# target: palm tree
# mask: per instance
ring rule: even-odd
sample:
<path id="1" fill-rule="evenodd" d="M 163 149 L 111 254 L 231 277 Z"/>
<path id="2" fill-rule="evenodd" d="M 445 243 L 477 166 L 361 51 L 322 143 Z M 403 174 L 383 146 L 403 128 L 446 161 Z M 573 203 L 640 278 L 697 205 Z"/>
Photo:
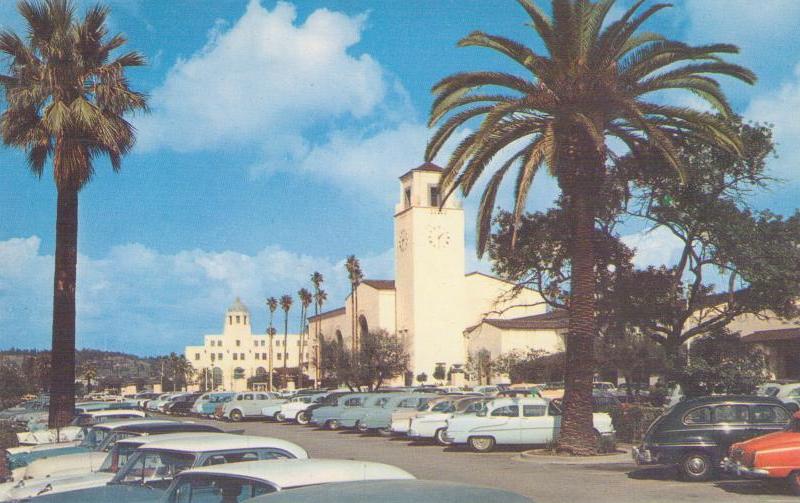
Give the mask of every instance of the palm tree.
<path id="1" fill-rule="evenodd" d="M 98 374 L 95 365 L 92 363 L 88 363 L 83 366 L 81 374 L 86 381 L 87 385 L 87 394 L 90 394 L 92 391 L 92 384 L 96 379 Z"/>
<path id="2" fill-rule="evenodd" d="M 311 276 L 311 281 L 314 287 L 314 291 L 315 327 L 314 335 L 315 347 L 315 366 L 316 370 L 315 375 L 315 380 L 316 386 L 319 386 L 320 372 L 320 357 L 319 353 L 320 343 L 320 333 L 321 321 L 319 317 L 324 299 L 320 300 L 320 295 L 325 293 L 321 290 L 321 286 L 324 281 L 324 276 L 320 273 L 315 271 Z"/>
<path id="3" fill-rule="evenodd" d="M 304 288 L 302 288 L 298 293 L 301 302 L 302 310 L 300 332 L 300 338 L 298 366 L 298 386 L 303 387 L 303 356 L 306 350 L 306 343 L 308 307 L 313 303 L 313 296 L 311 292 Z"/>
<path id="4" fill-rule="evenodd" d="M 353 255 L 349 255 L 346 260 L 345 266 L 351 286 L 351 302 L 352 308 L 351 319 L 352 349 L 354 355 L 358 346 L 357 323 L 358 312 L 357 289 L 363 277 L 363 273 L 361 269 L 359 260 Z"/>
<path id="5" fill-rule="evenodd" d="M 280 304 L 281 308 L 284 312 L 284 322 L 285 327 L 283 343 L 283 357 L 282 355 L 284 372 L 283 373 L 284 379 L 288 379 L 287 368 L 287 362 L 288 352 L 287 348 L 288 334 L 288 313 L 291 308 L 293 301 L 292 297 L 289 295 L 283 295 L 280 299 Z"/>
<path id="6" fill-rule="evenodd" d="M 478 214 L 478 255 L 482 255 L 490 233 L 491 217 L 499 185 L 509 170 L 518 167 L 514 188 L 514 216 L 519 223 L 532 181 L 542 164 L 556 178 L 572 228 L 565 230 L 571 257 L 570 318 L 566 349 L 566 388 L 559 448 L 576 453 L 594 453 L 591 407 L 595 326 L 595 298 L 594 247 L 595 217 L 607 201 L 598 195 L 613 182 L 624 183 L 637 173 L 612 173 L 606 161 L 614 159 L 605 142 L 610 136 L 619 140 L 635 155 L 656 154 L 684 180 L 689 176 L 677 160 L 674 138 L 688 136 L 732 152 L 741 152 L 741 141 L 724 121 L 731 108 L 713 75 L 726 75 L 752 84 L 756 77 L 747 69 L 725 62 L 719 55 L 739 52 L 735 45 L 719 44 L 693 47 L 638 29 L 648 18 L 668 5 L 658 4 L 639 12 L 645 0 L 639 0 L 616 21 L 604 23 L 615 0 L 552 0 L 552 18 L 530 0 L 517 0 L 531 19 L 531 25 L 545 46 L 543 55 L 517 41 L 475 31 L 459 42 L 459 46 L 479 46 L 496 51 L 513 61 L 524 76 L 498 72 L 468 72 L 451 75 L 436 84 L 429 125 L 439 125 L 426 147 L 426 160 L 432 160 L 456 130 L 478 118 L 481 123 L 457 145 L 442 174 L 441 183 L 446 197 L 459 187 L 466 197 L 491 160 L 507 147 L 513 149 L 486 184 Z M 647 100 L 652 92 L 679 89 L 689 91 L 711 103 L 719 115 Z"/>
<path id="7" fill-rule="evenodd" d="M 113 171 L 120 171 L 122 158 L 132 147 L 135 140 L 134 128 L 122 117 L 127 113 L 147 109 L 144 95 L 131 90 L 125 75 L 125 68 L 145 65 L 145 59 L 137 52 L 125 53 L 112 60 L 109 56 L 127 41 L 120 34 L 107 39 L 107 8 L 99 5 L 88 9 L 82 21 L 75 18 L 74 5 L 68 0 L 22 0 L 17 8 L 28 24 L 25 40 L 11 31 L 0 31 L 0 51 L 8 60 L 8 73 L 0 76 L 7 106 L 0 119 L 0 131 L 4 144 L 26 150 L 29 169 L 41 178 L 47 159 L 52 157 L 54 178 L 57 190 L 56 240 L 53 303 L 51 392 L 49 427 L 61 427 L 69 422 L 74 410 L 75 356 L 75 297 L 78 225 L 78 193 L 94 174 L 93 160 L 102 155 L 108 155 Z"/>
<path id="8" fill-rule="evenodd" d="M 268 364 L 269 370 L 269 391 L 273 391 L 273 353 L 275 329 L 273 327 L 274 314 L 278 306 L 278 300 L 274 297 L 269 297 L 266 302 L 269 313 L 269 326 L 267 331 L 269 346 L 268 356 L 269 360 Z"/>

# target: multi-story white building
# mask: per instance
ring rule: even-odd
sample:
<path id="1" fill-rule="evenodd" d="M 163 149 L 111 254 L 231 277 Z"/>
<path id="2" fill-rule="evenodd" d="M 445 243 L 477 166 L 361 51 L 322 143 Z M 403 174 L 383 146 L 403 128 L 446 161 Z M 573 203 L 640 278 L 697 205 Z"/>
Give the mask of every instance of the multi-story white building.
<path id="1" fill-rule="evenodd" d="M 226 311 L 222 334 L 205 335 L 203 346 L 186 346 L 184 355 L 191 363 L 199 380 L 206 379 L 205 388 L 222 389 L 236 391 L 246 390 L 249 377 L 268 376 L 271 367 L 276 373 L 282 373 L 285 367 L 291 376 L 295 376 L 300 356 L 300 338 L 298 334 L 289 334 L 284 342 L 284 334 L 279 332 L 273 335 L 271 345 L 268 334 L 252 334 L 250 311 L 238 298 Z M 307 376 L 315 377 L 314 354 L 316 348 L 311 340 L 305 339 L 303 346 L 303 366 Z"/>

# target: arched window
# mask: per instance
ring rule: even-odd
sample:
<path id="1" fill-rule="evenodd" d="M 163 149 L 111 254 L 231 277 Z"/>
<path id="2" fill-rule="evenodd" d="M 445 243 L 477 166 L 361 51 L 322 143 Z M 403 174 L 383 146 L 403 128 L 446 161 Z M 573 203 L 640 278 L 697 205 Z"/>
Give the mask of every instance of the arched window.
<path id="1" fill-rule="evenodd" d="M 255 372 L 256 376 L 262 376 L 267 374 L 267 370 L 262 367 L 257 367 Z"/>
<path id="2" fill-rule="evenodd" d="M 245 374 L 245 370 L 240 367 L 238 367 L 234 369 L 233 376 L 234 379 L 243 379 Z"/>

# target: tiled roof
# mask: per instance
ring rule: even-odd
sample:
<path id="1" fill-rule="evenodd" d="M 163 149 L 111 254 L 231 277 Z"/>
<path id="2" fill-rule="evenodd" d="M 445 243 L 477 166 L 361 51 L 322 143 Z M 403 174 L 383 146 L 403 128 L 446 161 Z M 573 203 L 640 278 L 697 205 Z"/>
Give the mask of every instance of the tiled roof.
<path id="1" fill-rule="evenodd" d="M 743 337 L 742 339 L 744 342 L 751 343 L 775 341 L 800 340 L 800 327 L 792 328 L 777 329 L 757 331 Z"/>
<path id="2" fill-rule="evenodd" d="M 415 168 L 411 169 L 400 176 L 401 179 L 404 178 L 411 173 L 415 171 L 437 172 L 440 173 L 444 171 L 444 169 L 437 165 L 431 162 L 424 162 L 424 163 Z"/>
<path id="3" fill-rule="evenodd" d="M 395 290 L 395 280 L 382 280 L 366 279 L 361 281 L 362 283 L 369 286 L 379 290 Z"/>
<path id="4" fill-rule="evenodd" d="M 482 322 L 502 329 L 525 329 L 529 330 L 564 329 L 568 328 L 568 312 L 565 310 L 555 310 L 543 314 L 510 319 L 486 319 Z"/>
<path id="5" fill-rule="evenodd" d="M 328 318 L 340 315 L 345 314 L 346 310 L 344 306 L 340 308 L 335 309 L 325 312 L 321 313 L 318 315 L 309 316 L 308 319 L 309 322 Z"/>

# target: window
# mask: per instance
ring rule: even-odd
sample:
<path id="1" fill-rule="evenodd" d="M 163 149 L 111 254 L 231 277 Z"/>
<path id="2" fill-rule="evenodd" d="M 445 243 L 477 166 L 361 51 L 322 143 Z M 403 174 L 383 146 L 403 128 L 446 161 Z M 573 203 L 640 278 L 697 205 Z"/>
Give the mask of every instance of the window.
<path id="1" fill-rule="evenodd" d="M 240 340 L 236 340 L 236 346 L 239 347 L 241 346 L 241 342 Z"/>
<path id="2" fill-rule="evenodd" d="M 184 478 L 181 482 L 170 494 L 167 501 L 171 503 L 187 503 L 241 501 L 248 500 L 254 497 L 274 492 L 275 488 L 267 484 L 260 483 L 245 479 L 212 475 L 195 475 Z"/>
<path id="3" fill-rule="evenodd" d="M 267 360 L 267 353 L 262 353 L 262 358 L 263 360 Z"/>
<path id="4" fill-rule="evenodd" d="M 254 395 L 252 394 L 245 394 L 243 398 L 245 400 L 252 400 L 254 399 Z"/>
<path id="5" fill-rule="evenodd" d="M 243 360 L 245 360 L 245 354 L 243 353 L 240 354 L 240 359 Z"/>
<path id="6" fill-rule="evenodd" d="M 195 360 L 200 360 L 200 353 L 195 353 Z"/>
<path id="7" fill-rule="evenodd" d="M 258 347 L 257 346 L 259 345 L 259 341 L 258 340 L 254 340 L 254 346 Z"/>
<path id="8" fill-rule="evenodd" d="M 440 202 L 440 192 L 438 184 L 437 186 L 429 186 L 429 192 L 430 206 L 435 207 L 439 206 Z"/>
<path id="9" fill-rule="evenodd" d="M 229 324 L 233 324 L 233 317 L 229 315 L 228 317 L 229 319 Z"/>
<path id="10" fill-rule="evenodd" d="M 714 410 L 714 423 L 746 423 L 748 420 L 748 406 L 744 405 L 719 405 Z"/>
<path id="11" fill-rule="evenodd" d="M 201 466 L 210 466 L 222 464 L 231 463 L 250 461 L 255 461 L 259 460 L 259 456 L 257 452 L 234 452 L 232 453 L 216 454 L 212 455 L 201 464 Z"/>
<path id="12" fill-rule="evenodd" d="M 223 353 L 218 353 L 218 358 L 219 360 L 223 360 Z"/>
<path id="13" fill-rule="evenodd" d="M 544 416 L 546 411 L 546 405 L 523 405 L 523 417 L 537 417 Z"/>
<path id="14" fill-rule="evenodd" d="M 256 399 L 259 400 L 267 400 L 270 398 L 266 395 L 262 394 L 258 394 L 257 396 L 256 394 Z"/>
<path id="15" fill-rule="evenodd" d="M 241 322 L 241 317 L 240 315 L 236 315 L 236 322 L 237 324 Z"/>
<path id="16" fill-rule="evenodd" d="M 404 199 L 405 207 L 407 208 L 411 206 L 411 189 L 410 187 L 405 189 L 404 194 Z"/>
<path id="17" fill-rule="evenodd" d="M 278 353 L 277 355 L 277 359 L 280 360 L 282 359 L 282 353 Z"/>
<path id="18" fill-rule="evenodd" d="M 297 346 L 299 347 L 301 344 L 300 340 L 297 341 Z"/>
<path id="19" fill-rule="evenodd" d="M 255 353 L 255 359 L 258 360 L 260 359 L 260 355 L 259 353 Z"/>
<path id="20" fill-rule="evenodd" d="M 280 347 L 278 346 L 280 346 L 280 342 L 282 341 L 279 340 L 274 341 L 276 342 L 276 346 Z"/>
<path id="21" fill-rule="evenodd" d="M 288 359 L 289 355 L 288 351 L 287 353 L 286 351 L 284 354 L 284 359 Z"/>
<path id="22" fill-rule="evenodd" d="M 155 452 L 141 451 L 131 456 L 130 460 L 117 475 L 114 480 L 122 483 L 145 484 L 166 489 L 171 479 L 180 472 L 191 467 L 194 462 L 194 455 L 181 453 L 167 452 Z"/>
<path id="23" fill-rule="evenodd" d="M 683 420 L 684 424 L 688 425 L 697 424 L 711 424 L 711 407 L 700 407 L 702 408 L 695 409 L 691 411 L 685 415 Z"/>
<path id="24" fill-rule="evenodd" d="M 750 422 L 758 424 L 771 423 L 783 424 L 789 422 L 789 416 L 785 409 L 779 406 L 769 405 L 756 405 L 751 408 L 751 418 Z"/>
<path id="25" fill-rule="evenodd" d="M 344 406 L 349 407 L 359 406 L 361 402 L 361 398 L 355 397 L 356 398 L 351 398 L 345 401 Z"/>
<path id="26" fill-rule="evenodd" d="M 239 354 L 235 353 L 233 355 L 233 360 L 238 360 L 238 355 Z"/>
<path id="27" fill-rule="evenodd" d="M 508 405 L 510 406 L 505 406 L 497 408 L 492 411 L 491 416 L 502 417 L 519 417 L 519 407 L 516 405 Z"/>
<path id="28" fill-rule="evenodd" d="M 247 318 L 246 314 L 243 318 L 243 321 L 246 325 L 247 323 Z"/>
<path id="29" fill-rule="evenodd" d="M 210 356 L 210 358 L 212 362 L 215 361 L 216 357 L 216 354 L 215 353 L 211 353 Z"/>

